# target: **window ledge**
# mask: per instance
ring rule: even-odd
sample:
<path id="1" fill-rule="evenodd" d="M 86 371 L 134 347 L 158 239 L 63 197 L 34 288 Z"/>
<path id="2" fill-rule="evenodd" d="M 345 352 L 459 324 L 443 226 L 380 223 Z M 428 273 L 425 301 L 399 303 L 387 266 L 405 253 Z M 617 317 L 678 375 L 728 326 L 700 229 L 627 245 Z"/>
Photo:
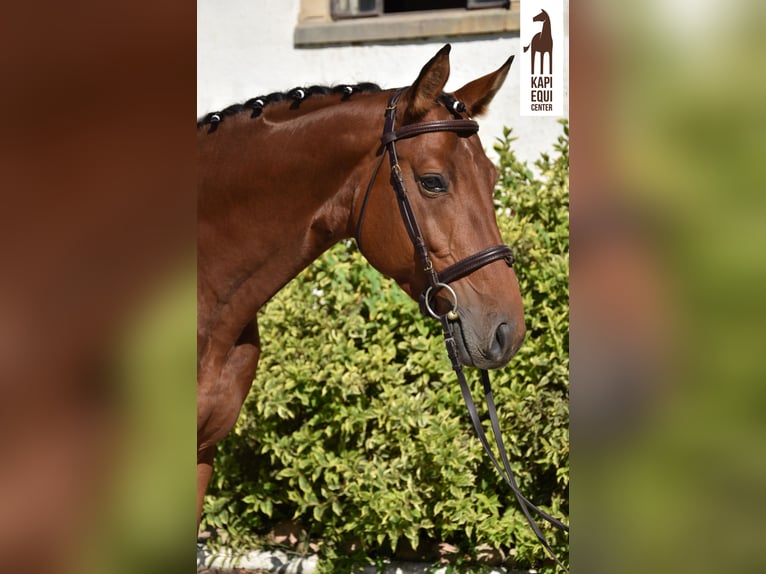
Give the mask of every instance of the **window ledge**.
<path id="1" fill-rule="evenodd" d="M 456 10 L 447 10 L 412 12 L 399 14 L 389 14 L 377 17 L 326 21 L 307 20 L 298 23 L 294 33 L 294 46 L 299 47 L 307 47 L 323 45 L 376 42 L 394 40 L 518 32 L 520 19 L 518 4 L 514 3 L 510 9 Z"/>

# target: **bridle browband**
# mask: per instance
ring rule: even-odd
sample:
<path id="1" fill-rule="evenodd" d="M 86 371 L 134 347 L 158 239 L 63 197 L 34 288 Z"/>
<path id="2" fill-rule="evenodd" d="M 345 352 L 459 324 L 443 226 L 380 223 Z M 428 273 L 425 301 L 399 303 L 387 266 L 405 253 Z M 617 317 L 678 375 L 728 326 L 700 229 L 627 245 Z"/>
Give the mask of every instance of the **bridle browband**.
<path id="1" fill-rule="evenodd" d="M 510 465 L 502 437 L 487 370 L 480 370 L 491 425 L 502 466 L 493 453 L 485 433 L 460 361 L 453 323 L 459 320 L 457 295 L 449 284 L 458 280 L 495 261 L 502 260 L 510 267 L 515 260 L 508 245 L 492 246 L 467 257 L 440 271 L 435 270 L 425 241 L 411 206 L 399 164 L 395 142 L 423 134 L 450 131 L 462 136 L 469 136 L 477 133 L 479 127 L 476 121 L 463 118 L 422 122 L 408 125 L 395 129 L 397 103 L 405 89 L 399 89 L 391 97 L 386 108 L 383 133 L 380 139 L 382 148 L 363 200 L 357 222 L 356 241 L 361 250 L 361 229 L 369 197 L 386 152 L 389 158 L 391 174 L 390 181 L 395 193 L 404 225 L 412 242 L 426 277 L 425 287 L 419 298 L 421 312 L 440 320 L 450 361 L 459 381 L 461 389 L 473 426 L 484 449 L 492 463 L 511 489 L 535 535 L 549 554 L 564 571 L 569 572 L 556 556 L 530 512 L 534 512 L 551 524 L 568 532 L 570 527 L 540 509 L 531 502 L 520 492 Z M 439 314 L 431 304 L 431 296 L 444 288 L 452 297 L 452 307 L 447 313 Z"/>

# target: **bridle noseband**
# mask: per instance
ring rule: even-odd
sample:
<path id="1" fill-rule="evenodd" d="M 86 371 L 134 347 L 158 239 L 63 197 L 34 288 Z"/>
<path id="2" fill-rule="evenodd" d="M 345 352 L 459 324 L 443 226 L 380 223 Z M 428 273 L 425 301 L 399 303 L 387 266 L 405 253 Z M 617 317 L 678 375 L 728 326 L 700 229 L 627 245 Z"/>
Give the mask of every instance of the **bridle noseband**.
<path id="1" fill-rule="evenodd" d="M 510 465 L 502 437 L 488 374 L 484 369 L 480 371 L 491 424 L 502 467 L 493 453 L 486 436 L 460 361 L 453 323 L 459 321 L 457 296 L 450 284 L 495 261 L 504 260 L 508 266 L 512 266 L 514 259 L 510 248 L 506 245 L 492 246 L 467 257 L 438 272 L 434 268 L 428 249 L 409 200 L 398 159 L 395 141 L 429 133 L 450 131 L 462 136 L 474 135 L 480 128 L 475 121 L 467 119 L 440 120 L 416 123 L 395 129 L 396 110 L 398 101 L 405 89 L 400 89 L 393 94 L 386 107 L 384 129 L 381 138 L 382 150 L 364 197 L 357 222 L 356 239 L 360 249 L 362 224 L 369 197 L 381 165 L 387 151 L 391 173 L 390 180 L 395 193 L 404 225 L 412 242 L 426 276 L 425 288 L 419 296 L 421 312 L 441 321 L 447 349 L 453 368 L 457 375 L 465 402 L 476 433 L 492 463 L 511 489 L 527 520 L 539 541 L 560 567 L 569 572 L 556 556 L 530 512 L 535 512 L 549 523 L 568 532 L 570 527 L 540 509 L 531 502 L 520 492 Z M 431 302 L 431 296 L 441 289 L 448 291 L 452 299 L 451 308 L 446 314 L 439 314 Z"/>

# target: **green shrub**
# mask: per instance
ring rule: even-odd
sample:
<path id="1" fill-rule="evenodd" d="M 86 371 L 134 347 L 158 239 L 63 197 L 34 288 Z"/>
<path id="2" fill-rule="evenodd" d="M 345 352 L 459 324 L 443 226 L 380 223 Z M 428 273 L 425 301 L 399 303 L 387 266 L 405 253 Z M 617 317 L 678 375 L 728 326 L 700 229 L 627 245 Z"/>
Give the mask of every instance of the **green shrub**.
<path id="1" fill-rule="evenodd" d="M 259 315 L 263 352 L 258 374 L 235 430 L 219 447 L 202 525 L 225 529 L 236 547 L 253 543 L 276 522 L 295 518 L 306 528 L 309 538 L 321 540 L 321 563 L 338 572 L 356 556 L 379 557 L 391 554 L 399 545 L 424 546 L 427 541 L 447 541 L 460 549 L 462 556 L 475 556 L 478 546 L 487 545 L 512 553 L 519 567 L 548 563 L 510 492 L 486 458 L 472 428 L 444 347 L 438 322 L 421 317 L 415 303 L 362 259 L 352 241 L 332 248 L 277 295 Z M 523 297 L 529 335 L 509 367 L 491 374 L 506 446 L 523 493 L 538 506 L 566 519 L 568 507 L 568 127 L 564 121 L 554 159 L 544 154 L 536 163 L 538 175 L 514 157 L 509 129 L 497 145 L 499 175 L 495 198 L 501 232 L 517 258 L 515 266 Z M 559 556 L 566 559 L 567 537 L 553 529 L 543 527 Z M 477 373 L 468 370 L 476 398 L 481 396 Z"/>

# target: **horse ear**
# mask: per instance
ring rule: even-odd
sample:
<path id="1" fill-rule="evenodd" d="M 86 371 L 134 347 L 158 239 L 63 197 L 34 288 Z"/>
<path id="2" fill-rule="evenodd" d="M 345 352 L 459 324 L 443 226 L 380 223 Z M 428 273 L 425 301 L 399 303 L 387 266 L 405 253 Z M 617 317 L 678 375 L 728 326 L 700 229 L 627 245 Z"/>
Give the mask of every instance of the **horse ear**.
<path id="1" fill-rule="evenodd" d="M 450 71 L 449 56 L 451 45 L 447 44 L 424 66 L 414 84 L 409 88 L 406 98 L 405 117 L 406 121 L 416 121 L 424 116 L 427 111 L 434 106 L 437 99 L 441 94 L 449 76 Z"/>
<path id="2" fill-rule="evenodd" d="M 467 84 L 455 92 L 455 97 L 465 104 L 468 115 L 472 117 L 480 115 L 485 111 L 497 92 L 502 87 L 515 56 L 511 56 L 498 70 L 475 80 Z"/>

